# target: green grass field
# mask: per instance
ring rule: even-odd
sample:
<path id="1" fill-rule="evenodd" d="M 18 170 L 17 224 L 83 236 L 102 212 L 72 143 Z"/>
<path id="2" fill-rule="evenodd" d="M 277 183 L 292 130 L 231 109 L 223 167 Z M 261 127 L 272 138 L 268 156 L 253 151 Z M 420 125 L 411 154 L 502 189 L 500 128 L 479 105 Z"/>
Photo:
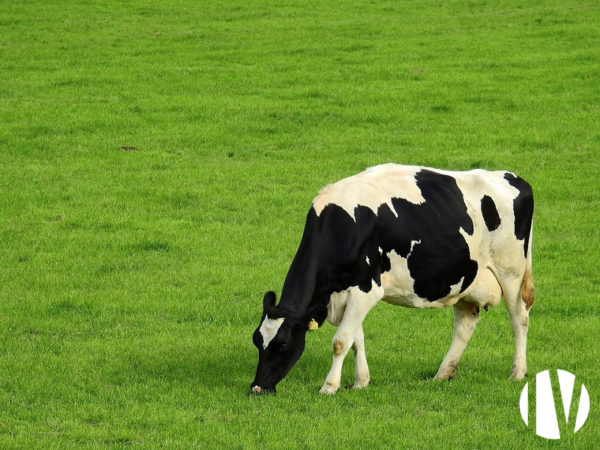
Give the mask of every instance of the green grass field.
<path id="1" fill-rule="evenodd" d="M 67 448 L 79 446 L 286 448 L 477 448 L 596 447 L 599 433 L 600 217 L 600 7 L 596 1 L 503 1 L 303 2 L 240 2 L 4 1 L 0 8 L 0 448 Z M 259 322 L 264 291 L 279 291 L 297 247 L 311 200 L 322 186 L 376 164 L 389 161 L 459 170 L 477 168 L 514 170 L 532 184 L 536 197 L 533 249 L 537 300 L 532 310 L 529 345 L 529 382 L 538 371 L 560 368 L 575 373 L 591 393 L 591 413 L 585 426 L 575 435 L 564 430 L 562 441 L 548 442 L 523 425 L 517 403 L 524 383 L 508 381 L 513 355 L 512 332 L 504 304 L 485 313 L 464 356 L 456 379 L 442 384 L 431 380 L 450 343 L 453 312 L 404 309 L 382 303 L 367 316 L 364 329 L 373 385 L 362 391 L 343 389 L 333 398 L 317 394 L 331 364 L 332 325 L 308 335 L 306 352 L 273 396 L 248 396 L 258 357 L 250 336 Z M 353 382 L 353 357 L 347 356 L 342 384 Z"/>

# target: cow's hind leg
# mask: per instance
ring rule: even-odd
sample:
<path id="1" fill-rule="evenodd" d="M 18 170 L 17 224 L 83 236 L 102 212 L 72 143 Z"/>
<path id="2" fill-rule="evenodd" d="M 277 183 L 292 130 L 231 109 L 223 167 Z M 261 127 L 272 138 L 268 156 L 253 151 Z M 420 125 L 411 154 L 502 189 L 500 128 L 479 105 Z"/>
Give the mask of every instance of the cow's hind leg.
<path id="1" fill-rule="evenodd" d="M 331 368 L 320 391 L 321 394 L 334 394 L 340 387 L 342 367 L 345 356 L 353 345 L 355 345 L 357 354 L 357 375 L 361 377 L 365 376 L 365 366 L 366 368 L 366 383 L 368 383 L 368 367 L 366 367 L 366 358 L 364 351 L 364 339 L 362 331 L 362 323 L 368 312 L 383 296 L 383 289 L 374 283 L 370 292 L 366 293 L 357 288 L 351 288 L 345 312 L 340 325 L 333 339 L 333 359 Z M 359 370 L 359 363 L 361 366 Z"/>
<path id="2" fill-rule="evenodd" d="M 442 362 L 438 371 L 434 378 L 438 380 L 446 380 L 454 377 L 459 361 L 468 343 L 479 320 L 479 312 L 475 309 L 473 304 L 461 300 L 454 305 L 454 327 L 453 336 L 450 348 Z"/>
<path id="3" fill-rule="evenodd" d="M 354 388 L 359 389 L 366 387 L 369 384 L 370 378 L 369 370 L 366 358 L 366 354 L 364 344 L 364 335 L 362 325 L 356 331 L 354 343 L 352 346 L 355 356 L 355 379 Z"/>
<path id="4" fill-rule="evenodd" d="M 513 330 L 515 342 L 515 355 L 510 378 L 514 380 L 522 380 L 527 374 L 527 367 L 526 356 L 527 338 L 529 323 L 529 309 L 534 300 L 534 294 L 530 268 L 528 267 L 525 271 L 523 279 L 518 281 L 512 280 L 504 284 L 505 296 L 505 301 Z"/>
<path id="5" fill-rule="evenodd" d="M 459 360 L 467 345 L 479 320 L 479 308 L 483 307 L 486 308 L 495 306 L 500 302 L 502 295 L 502 290 L 498 281 L 490 269 L 485 269 L 479 272 L 477 276 L 465 297 L 454 305 L 454 329 L 452 342 L 450 348 L 441 365 L 435 378 L 438 379 L 449 379 L 454 376 Z"/>

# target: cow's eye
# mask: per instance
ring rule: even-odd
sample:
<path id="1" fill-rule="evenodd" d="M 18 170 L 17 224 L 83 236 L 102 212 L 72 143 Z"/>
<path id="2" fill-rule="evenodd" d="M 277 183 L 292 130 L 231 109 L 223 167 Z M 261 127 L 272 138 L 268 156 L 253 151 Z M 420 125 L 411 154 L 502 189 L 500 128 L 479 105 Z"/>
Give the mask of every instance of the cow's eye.
<path id="1" fill-rule="evenodd" d="M 279 351 L 282 352 L 286 351 L 289 347 L 289 343 L 287 342 L 283 342 L 279 347 Z"/>

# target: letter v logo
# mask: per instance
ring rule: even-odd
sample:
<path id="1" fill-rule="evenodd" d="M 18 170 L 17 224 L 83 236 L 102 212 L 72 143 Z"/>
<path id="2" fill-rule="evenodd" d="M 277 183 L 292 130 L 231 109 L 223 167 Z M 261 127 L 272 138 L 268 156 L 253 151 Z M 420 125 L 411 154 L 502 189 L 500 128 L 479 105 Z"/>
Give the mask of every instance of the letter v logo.
<path id="1" fill-rule="evenodd" d="M 535 391 L 535 404 L 536 434 L 547 439 L 560 439 L 560 434 L 558 418 L 550 376 L 550 372 L 547 370 L 536 374 Z M 569 424 L 569 418 L 575 383 L 575 375 L 561 369 L 557 370 L 559 384 L 560 394 L 566 424 Z M 575 420 L 574 433 L 576 433 L 584 424 L 588 416 L 590 408 L 590 404 L 589 395 L 585 386 L 581 383 L 581 391 Z M 520 402 L 520 409 L 521 415 L 526 425 L 529 425 L 529 402 L 528 383 L 526 383 L 521 393 Z"/>

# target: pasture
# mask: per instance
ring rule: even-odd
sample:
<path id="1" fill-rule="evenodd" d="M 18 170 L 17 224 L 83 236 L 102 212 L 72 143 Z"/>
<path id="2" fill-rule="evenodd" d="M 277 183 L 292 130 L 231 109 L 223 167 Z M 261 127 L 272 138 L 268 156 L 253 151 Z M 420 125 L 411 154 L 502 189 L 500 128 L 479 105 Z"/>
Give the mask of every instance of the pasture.
<path id="1" fill-rule="evenodd" d="M 600 9 L 595 1 L 519 1 L 303 2 L 129 2 L 107 1 L 0 2 L 0 448 L 144 447 L 323 448 L 476 448 L 595 447 L 599 431 L 600 217 Z M 532 309 L 528 351 L 529 383 L 541 370 L 561 368 L 576 374 L 589 390 L 592 408 L 586 425 L 574 436 L 562 422 L 563 440 L 549 443 L 524 426 L 517 403 L 524 383 L 508 381 L 513 355 L 512 332 L 504 304 L 485 312 L 453 381 L 440 383 L 431 380 L 451 341 L 452 311 L 413 310 L 381 303 L 367 317 L 364 328 L 372 383 L 366 390 L 343 389 L 331 398 L 317 394 L 330 367 L 333 327 L 328 324 L 308 335 L 306 352 L 272 396 L 248 396 L 258 357 L 250 338 L 260 319 L 262 295 L 270 288 L 278 293 L 299 242 L 310 201 L 324 185 L 385 161 L 458 170 L 476 168 L 513 170 L 531 183 L 535 196 L 533 268 L 537 299 Z M 345 361 L 342 384 L 352 384 L 354 362 L 351 353 Z"/>

